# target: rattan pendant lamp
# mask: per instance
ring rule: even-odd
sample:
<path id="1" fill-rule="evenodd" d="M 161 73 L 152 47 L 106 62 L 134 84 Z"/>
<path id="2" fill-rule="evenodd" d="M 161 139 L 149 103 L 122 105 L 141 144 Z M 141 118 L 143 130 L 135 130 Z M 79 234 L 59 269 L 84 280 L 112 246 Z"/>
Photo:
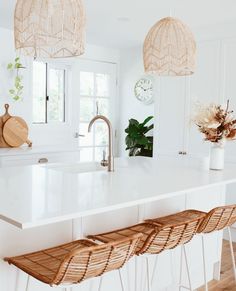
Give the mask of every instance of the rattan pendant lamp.
<path id="1" fill-rule="evenodd" d="M 185 76 L 193 74 L 195 69 L 196 49 L 196 43 L 193 35 L 189 28 L 184 23 L 178 19 L 173 17 L 166 17 L 157 22 L 150 30 L 145 40 L 143 49 L 144 57 L 144 62 L 145 72 L 155 74 L 162 76 Z"/>
<path id="2" fill-rule="evenodd" d="M 25 55 L 31 56 L 35 58 L 57 58 L 72 57 L 81 55 L 84 53 L 85 31 L 85 11 L 82 0 L 17 0 L 15 11 L 14 23 L 15 43 L 16 49 L 21 51 Z"/>

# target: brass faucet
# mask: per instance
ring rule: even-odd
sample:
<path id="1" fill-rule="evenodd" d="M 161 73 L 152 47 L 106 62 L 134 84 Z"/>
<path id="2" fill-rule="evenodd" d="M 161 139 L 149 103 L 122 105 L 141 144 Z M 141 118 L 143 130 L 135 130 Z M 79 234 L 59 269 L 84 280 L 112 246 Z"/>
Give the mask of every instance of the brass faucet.
<path id="1" fill-rule="evenodd" d="M 90 122 L 88 128 L 88 132 L 92 131 L 91 130 L 91 128 L 95 121 L 100 119 L 104 121 L 107 125 L 108 127 L 109 141 L 109 145 L 108 143 L 109 148 L 108 159 L 106 160 L 104 155 L 102 162 L 101 160 L 101 165 L 104 167 L 108 166 L 108 171 L 111 172 L 115 171 L 114 170 L 114 165 L 113 148 L 113 138 L 112 125 L 109 119 L 106 117 L 102 115 L 96 115 Z"/>

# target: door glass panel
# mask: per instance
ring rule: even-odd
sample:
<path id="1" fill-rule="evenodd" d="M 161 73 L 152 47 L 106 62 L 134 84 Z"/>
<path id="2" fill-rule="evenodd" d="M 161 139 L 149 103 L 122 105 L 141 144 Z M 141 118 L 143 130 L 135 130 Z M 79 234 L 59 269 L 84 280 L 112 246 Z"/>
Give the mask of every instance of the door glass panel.
<path id="1" fill-rule="evenodd" d="M 93 98 L 82 98 L 81 96 L 80 105 L 80 121 L 86 121 L 88 122 L 93 118 L 94 114 L 94 102 Z"/>
<path id="2" fill-rule="evenodd" d="M 97 122 L 95 126 L 95 144 L 96 146 L 100 146 L 107 145 L 108 143 L 108 132 L 107 125 L 104 123 L 103 122 L 99 123 Z"/>
<path id="3" fill-rule="evenodd" d="M 89 96 L 93 96 L 94 94 L 94 73 L 92 72 L 81 72 L 80 75 L 80 95 Z"/>
<path id="4" fill-rule="evenodd" d="M 83 147 L 92 146 L 93 146 L 93 127 L 90 133 L 88 133 L 88 123 L 81 123 L 80 125 L 80 129 L 79 131 L 81 135 L 85 135 L 82 137 L 80 137 L 79 141 L 79 145 Z"/>
<path id="5" fill-rule="evenodd" d="M 100 114 L 108 117 L 109 115 L 109 99 L 103 98 L 97 98 L 96 100 L 98 107 L 98 111 L 99 111 L 98 113 Z"/>
<path id="6" fill-rule="evenodd" d="M 107 74 L 96 74 L 96 95 L 99 96 L 104 97 L 108 97 L 109 95 L 109 80 L 110 76 Z"/>

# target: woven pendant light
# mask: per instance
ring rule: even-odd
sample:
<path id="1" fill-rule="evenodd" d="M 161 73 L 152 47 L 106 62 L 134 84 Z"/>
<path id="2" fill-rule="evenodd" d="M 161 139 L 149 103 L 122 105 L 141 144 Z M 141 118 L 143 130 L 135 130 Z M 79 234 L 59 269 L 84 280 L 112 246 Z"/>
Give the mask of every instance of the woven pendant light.
<path id="1" fill-rule="evenodd" d="M 81 0 L 18 0 L 15 9 L 14 27 L 15 37 L 15 48 L 21 50 L 23 54 L 34 57 L 51 58 L 58 58 L 79 56 L 84 53 L 85 31 L 85 11 Z"/>
<path id="2" fill-rule="evenodd" d="M 196 43 L 194 39 L 193 35 L 189 28 L 181 21 L 175 18 L 171 17 L 167 17 L 162 19 L 153 26 L 149 32 L 145 40 L 144 45 L 144 65 L 146 73 L 150 73 L 157 74 L 163 76 L 184 76 L 193 74 L 195 69 L 196 55 Z"/>

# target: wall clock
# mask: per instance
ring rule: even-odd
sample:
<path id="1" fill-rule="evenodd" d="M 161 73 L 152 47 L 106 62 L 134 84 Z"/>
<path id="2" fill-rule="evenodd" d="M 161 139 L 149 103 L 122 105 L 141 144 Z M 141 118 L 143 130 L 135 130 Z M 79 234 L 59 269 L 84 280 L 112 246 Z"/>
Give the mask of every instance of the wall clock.
<path id="1" fill-rule="evenodd" d="M 139 101 L 147 105 L 153 103 L 154 99 L 153 92 L 154 92 L 153 87 L 154 89 L 154 82 L 152 78 L 150 77 L 144 76 L 146 77 L 143 77 L 136 82 L 134 90 L 135 96 Z"/>

